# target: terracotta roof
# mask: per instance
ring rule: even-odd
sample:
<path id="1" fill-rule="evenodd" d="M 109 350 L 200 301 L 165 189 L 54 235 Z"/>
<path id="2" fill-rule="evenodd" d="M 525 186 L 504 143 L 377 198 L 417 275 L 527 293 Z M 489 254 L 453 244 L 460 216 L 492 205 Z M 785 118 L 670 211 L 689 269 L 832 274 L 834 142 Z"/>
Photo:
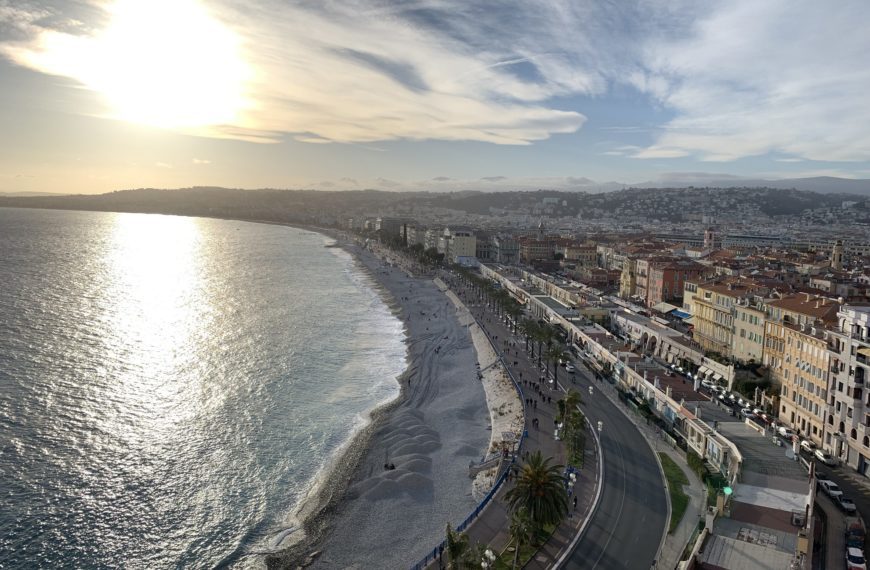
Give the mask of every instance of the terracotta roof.
<path id="1" fill-rule="evenodd" d="M 831 299 L 808 293 L 798 293 L 770 302 L 769 306 L 811 317 L 827 322 L 834 322 L 837 318 L 837 313 L 840 307 L 839 303 Z"/>

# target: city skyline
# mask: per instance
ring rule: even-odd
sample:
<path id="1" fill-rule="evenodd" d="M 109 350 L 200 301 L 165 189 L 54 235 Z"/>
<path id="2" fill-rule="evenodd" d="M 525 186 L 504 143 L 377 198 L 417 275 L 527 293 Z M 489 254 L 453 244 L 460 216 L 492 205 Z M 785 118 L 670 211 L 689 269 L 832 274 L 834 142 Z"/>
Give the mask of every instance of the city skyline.
<path id="1" fill-rule="evenodd" d="M 577 2 L 505 3 L 430 1 L 399 4 L 367 1 L 309 6 L 278 2 L 117 2 L 0 3 L 0 115 L 7 128 L 0 150 L 0 191 L 71 192 L 95 193 L 125 188 L 205 185 L 331 189 L 510 189 L 540 186 L 567 188 L 612 181 L 629 184 L 687 175 L 776 179 L 823 175 L 870 178 L 870 113 L 864 103 L 870 79 L 862 64 L 870 43 L 861 32 L 870 19 L 866 6 L 857 2 L 840 5 L 835 13 L 815 4 L 733 2 L 714 6 L 678 2 L 608 6 Z"/>

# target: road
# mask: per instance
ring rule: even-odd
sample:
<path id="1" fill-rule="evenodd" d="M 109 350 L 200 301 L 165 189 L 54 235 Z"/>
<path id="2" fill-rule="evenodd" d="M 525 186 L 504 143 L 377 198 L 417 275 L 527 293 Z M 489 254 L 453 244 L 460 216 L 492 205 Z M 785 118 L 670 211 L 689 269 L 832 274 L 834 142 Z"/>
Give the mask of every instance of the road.
<path id="1" fill-rule="evenodd" d="M 652 566 L 667 524 L 667 509 L 665 485 L 655 456 L 637 428 L 600 390 L 603 383 L 593 380 L 592 374 L 577 361 L 577 372 L 574 377 L 584 402 L 582 409 L 593 425 L 603 421 L 603 429 L 600 435 L 604 464 L 603 486 L 599 506 L 584 534 L 563 568 L 591 570 L 649 570 Z M 459 281 L 443 275 L 466 301 L 477 318 L 502 347 L 506 361 L 518 378 L 536 379 L 541 373 L 525 351 L 523 339 L 510 332 L 504 322 L 482 303 L 474 303 L 479 297 L 461 285 Z M 559 382 L 570 386 L 571 376 L 560 367 Z M 545 387 L 541 395 L 556 398 L 562 394 Z M 594 388 L 591 396 L 588 391 L 590 384 Z"/>
<path id="2" fill-rule="evenodd" d="M 632 569 L 647 570 L 652 567 L 666 524 L 667 508 L 664 485 L 656 458 L 638 430 L 609 399 L 600 392 L 601 382 L 593 381 L 589 372 L 580 368 L 579 383 L 585 402 L 583 409 L 594 426 L 602 420 L 601 444 L 604 462 L 604 474 L 601 498 L 596 514 L 579 543 L 563 568 L 591 570 Z M 587 389 L 591 384 L 594 391 L 590 397 Z"/>

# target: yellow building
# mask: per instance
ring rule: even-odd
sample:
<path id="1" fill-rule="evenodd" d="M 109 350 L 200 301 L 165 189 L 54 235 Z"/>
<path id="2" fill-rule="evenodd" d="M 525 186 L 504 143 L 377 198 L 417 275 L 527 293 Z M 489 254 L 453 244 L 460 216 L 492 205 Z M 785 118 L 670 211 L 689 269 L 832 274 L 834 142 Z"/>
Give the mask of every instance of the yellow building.
<path id="1" fill-rule="evenodd" d="M 692 310 L 693 338 L 706 351 L 714 352 L 726 357 L 734 357 L 733 344 L 735 307 L 743 300 L 748 299 L 755 293 L 756 288 L 746 283 L 717 281 L 710 283 L 699 283 L 689 282 L 694 290 L 696 284 L 697 289 L 691 293 L 690 300 Z"/>
<path id="2" fill-rule="evenodd" d="M 818 446 L 822 446 L 827 408 L 828 384 L 830 371 L 831 357 L 828 348 L 827 332 L 824 328 L 808 325 L 782 324 L 784 340 L 784 357 L 780 372 L 782 377 L 779 417 L 785 423 L 793 427 L 800 435 L 811 440 Z"/>

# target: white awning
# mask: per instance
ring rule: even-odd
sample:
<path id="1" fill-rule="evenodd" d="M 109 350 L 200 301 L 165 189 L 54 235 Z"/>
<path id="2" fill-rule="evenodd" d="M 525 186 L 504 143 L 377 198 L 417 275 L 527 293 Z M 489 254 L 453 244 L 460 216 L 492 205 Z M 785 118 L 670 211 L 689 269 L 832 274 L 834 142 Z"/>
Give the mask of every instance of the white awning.
<path id="1" fill-rule="evenodd" d="M 710 372 L 706 367 L 702 366 L 701 366 L 698 371 L 698 375 L 706 375 Z"/>
<path id="2" fill-rule="evenodd" d="M 721 381 L 724 379 L 723 376 L 717 373 L 714 373 L 714 377 L 717 381 Z"/>

